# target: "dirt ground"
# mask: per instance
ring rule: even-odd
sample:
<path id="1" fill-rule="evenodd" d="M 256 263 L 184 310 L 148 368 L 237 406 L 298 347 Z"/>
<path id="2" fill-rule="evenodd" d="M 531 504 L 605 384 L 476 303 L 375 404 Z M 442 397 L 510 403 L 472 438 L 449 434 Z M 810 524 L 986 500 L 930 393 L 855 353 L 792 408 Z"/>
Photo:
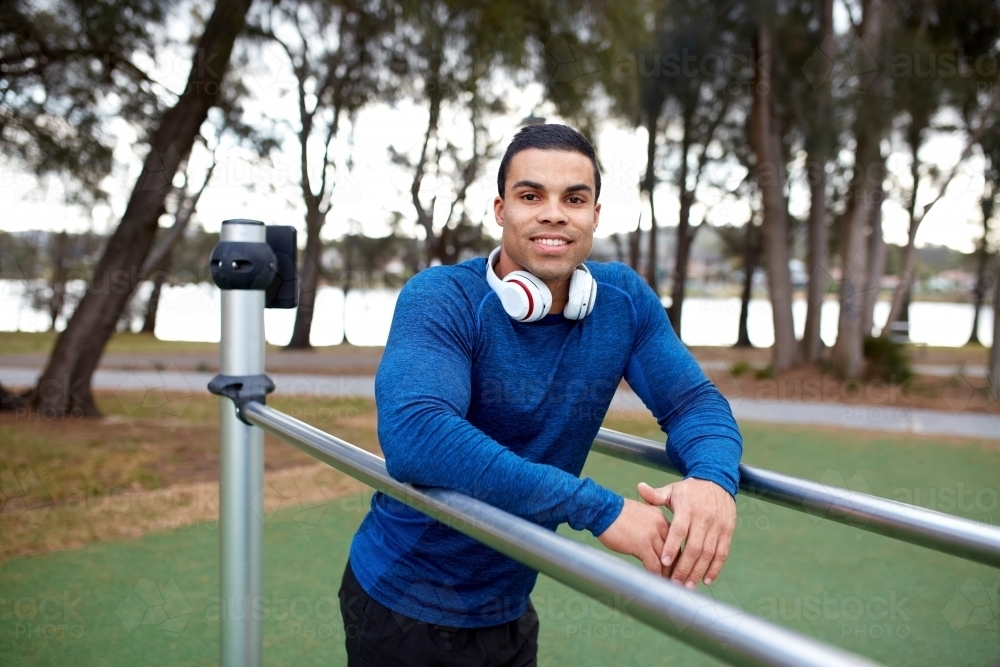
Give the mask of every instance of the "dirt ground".
<path id="1" fill-rule="evenodd" d="M 732 398 L 742 397 L 765 401 L 799 401 L 803 402 L 868 406 L 916 408 L 947 411 L 954 413 L 981 413 L 998 414 L 998 403 L 991 394 L 986 378 L 957 375 L 950 377 L 918 375 L 904 381 L 873 379 L 842 381 L 813 365 L 795 369 L 775 378 L 765 371 L 752 368 L 741 369 L 734 364 L 722 370 L 708 369 L 706 374 L 725 396 Z"/>
<path id="2" fill-rule="evenodd" d="M 178 417 L 175 404 L 168 415 L 155 406 L 132 408 L 143 400 L 124 406 L 117 396 L 98 392 L 98 404 L 106 416 L 101 420 L 54 421 L 8 412 L 0 413 L 0 488 L 3 497 L 0 512 L 0 560 L 23 555 L 80 547 L 92 542 L 138 536 L 152 531 L 213 521 L 218 517 L 219 435 L 217 397 L 166 396 L 170 400 L 186 402 Z M 363 490 L 365 486 L 268 435 L 265 440 L 265 512 L 304 507 Z M 360 400 L 291 402 L 276 398 L 268 403 L 317 427 L 330 431 L 365 449 L 378 453 L 374 403 Z"/>

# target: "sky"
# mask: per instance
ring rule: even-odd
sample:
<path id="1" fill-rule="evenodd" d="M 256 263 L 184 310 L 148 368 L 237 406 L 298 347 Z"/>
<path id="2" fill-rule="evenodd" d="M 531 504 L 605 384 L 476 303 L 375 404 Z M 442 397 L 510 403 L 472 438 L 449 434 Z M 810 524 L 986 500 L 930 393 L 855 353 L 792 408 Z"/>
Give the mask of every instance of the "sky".
<path id="1" fill-rule="evenodd" d="M 249 120 L 272 119 L 290 134 L 269 165 L 261 163 L 246 149 L 224 143 L 219 152 L 220 163 L 199 205 L 197 217 L 206 229 L 215 230 L 228 218 L 256 218 L 270 224 L 291 224 L 303 229 L 303 208 L 298 182 L 298 145 L 289 131 L 298 126 L 294 82 L 286 56 L 276 47 L 266 47 L 248 79 L 254 98 L 247 105 Z M 371 236 L 387 235 L 393 211 L 400 210 L 409 221 L 416 217 L 409 199 L 410 173 L 390 164 L 389 147 L 413 154 L 420 150 L 427 110 L 406 102 L 391 106 L 379 103 L 361 111 L 354 126 L 346 125 L 334 145 L 338 165 L 333 202 L 323 237 L 336 238 L 355 226 Z M 116 171 L 105 181 L 110 203 L 87 211 L 63 204 L 64 189 L 58 179 L 39 180 L 9 164 L 0 163 L 0 230 L 17 231 L 32 229 L 106 232 L 118 222 L 139 171 L 145 147 L 137 142 L 133 129 L 118 119 L 109 127 L 116 139 Z M 633 230 L 637 221 L 648 230 L 649 215 L 638 194 L 637 184 L 645 170 L 645 131 L 607 121 L 597 137 L 597 151 L 602 164 L 601 222 L 597 237 Z M 946 195 L 925 218 L 916 239 L 917 245 L 942 245 L 971 253 L 982 230 L 979 202 L 983 187 L 980 158 L 974 156 L 959 170 Z M 490 135 L 504 148 L 528 114 L 547 116 L 550 122 L 558 121 L 543 101 L 541 86 L 509 84 L 508 113 L 490 122 Z M 722 200 L 716 191 L 702 189 L 691 219 L 696 224 L 707 214 L 711 223 L 743 224 L 750 214 L 747 202 L 733 196 Z M 499 238 L 492 210 L 499 156 L 491 160 L 467 197 L 470 217 L 483 221 L 488 232 Z M 146 64 L 154 79 L 172 91 L 182 90 L 190 61 L 189 48 L 176 44 L 160 62 Z M 949 172 L 963 149 L 963 141 L 952 135 L 931 136 L 922 150 L 921 158 Z M 888 243 L 905 244 L 908 223 L 903 203 L 890 198 L 883 206 L 883 233 Z M 676 226 L 679 203 L 674 186 L 661 183 L 655 195 L 658 223 L 665 227 Z M 460 109 L 444 118 L 443 127 L 460 145 L 468 146 L 469 126 Z M 806 189 L 793 187 L 789 204 L 792 214 L 805 218 L 809 203 Z M 907 183 L 908 159 L 895 147 L 888 164 L 901 182 Z M 197 149 L 192 157 L 193 179 L 197 185 L 207 164 L 207 152 Z M 436 191 L 446 198 L 451 183 L 428 183 L 423 193 L 428 200 Z M 170 29 L 177 42 L 184 43 L 185 24 L 178 17 Z M 738 168 L 723 175 L 731 188 L 741 180 L 744 174 Z M 925 186 L 919 205 L 934 198 L 936 191 Z M 353 168 L 347 169 L 347 155 L 352 156 Z M 322 148 L 316 145 L 310 147 L 314 156 Z"/>

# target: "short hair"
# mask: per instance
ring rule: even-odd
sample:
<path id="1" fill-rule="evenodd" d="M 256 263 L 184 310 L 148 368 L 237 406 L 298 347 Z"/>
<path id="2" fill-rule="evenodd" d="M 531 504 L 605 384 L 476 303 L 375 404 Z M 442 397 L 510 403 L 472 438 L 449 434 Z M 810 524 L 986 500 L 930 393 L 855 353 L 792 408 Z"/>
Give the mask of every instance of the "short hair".
<path id="1" fill-rule="evenodd" d="M 523 127 L 515 136 L 508 146 L 500 164 L 498 175 L 498 192 L 501 197 L 505 197 L 505 184 L 511 161 L 516 154 L 524 150 L 534 148 L 545 150 L 560 150 L 580 153 L 589 158 L 593 166 L 595 182 L 595 200 L 599 198 L 601 187 L 601 178 L 593 145 L 578 131 L 563 124 L 537 124 Z"/>

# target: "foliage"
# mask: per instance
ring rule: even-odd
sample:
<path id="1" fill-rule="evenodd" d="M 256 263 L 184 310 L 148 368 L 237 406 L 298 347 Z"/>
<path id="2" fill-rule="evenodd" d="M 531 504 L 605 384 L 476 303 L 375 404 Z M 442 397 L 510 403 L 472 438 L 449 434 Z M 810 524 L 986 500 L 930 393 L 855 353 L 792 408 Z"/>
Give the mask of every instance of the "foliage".
<path id="1" fill-rule="evenodd" d="M 26 168 L 39 176 L 54 175 L 72 179 L 79 187 L 67 188 L 69 199 L 84 202 L 105 198 L 100 182 L 111 172 L 114 144 L 110 129 L 113 118 L 123 118 L 144 134 L 163 110 L 161 98 L 163 91 L 137 63 L 141 61 L 155 62 L 161 50 L 162 27 L 176 1 L 172 0 L 60 0 L 45 3 L 12 0 L 0 3 L 0 151 L 18 167 Z"/>
<path id="2" fill-rule="evenodd" d="M 913 376 L 909 356 L 905 346 L 886 337 L 869 337 L 864 338 L 864 355 L 867 361 L 866 373 L 869 377 L 899 383 L 905 382 Z"/>

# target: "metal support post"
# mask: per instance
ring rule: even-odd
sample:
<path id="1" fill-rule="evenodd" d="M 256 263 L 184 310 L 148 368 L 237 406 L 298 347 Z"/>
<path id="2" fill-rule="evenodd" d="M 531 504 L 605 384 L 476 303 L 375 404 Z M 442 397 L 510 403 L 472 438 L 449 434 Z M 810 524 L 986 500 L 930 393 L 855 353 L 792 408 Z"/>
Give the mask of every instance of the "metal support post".
<path id="1" fill-rule="evenodd" d="M 243 421 L 228 399 L 220 401 L 221 450 L 220 455 L 220 664 L 224 667 L 260 667 L 262 652 L 261 618 L 255 612 L 262 594 L 263 474 L 263 431 Z M 264 327 L 265 290 L 238 288 L 221 289 L 222 311 L 220 355 L 221 375 L 232 377 L 261 376 L 265 370 Z M 243 244 L 264 244 L 266 227 L 260 222 L 245 220 L 228 220 L 222 224 L 221 241 Z M 225 257 L 226 269 L 237 269 L 237 261 Z"/>

